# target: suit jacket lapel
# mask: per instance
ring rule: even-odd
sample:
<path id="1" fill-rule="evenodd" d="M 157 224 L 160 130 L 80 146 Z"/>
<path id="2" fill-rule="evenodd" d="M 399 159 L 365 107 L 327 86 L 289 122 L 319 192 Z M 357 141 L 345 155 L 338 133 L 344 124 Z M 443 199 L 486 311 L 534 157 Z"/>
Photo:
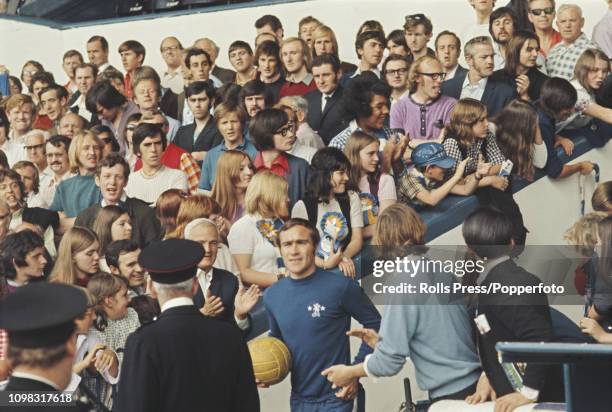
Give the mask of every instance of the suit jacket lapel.
<path id="1" fill-rule="evenodd" d="M 488 106 L 488 104 L 493 97 L 494 99 L 495 93 L 496 84 L 489 78 L 485 87 L 481 101 L 484 105 Z"/>
<path id="2" fill-rule="evenodd" d="M 325 108 L 325 109 L 322 114 L 322 118 L 327 114 L 336 103 L 337 102 L 341 99 L 342 95 L 342 91 L 339 85 L 338 87 L 334 93 L 331 97 L 327 102 Z"/>

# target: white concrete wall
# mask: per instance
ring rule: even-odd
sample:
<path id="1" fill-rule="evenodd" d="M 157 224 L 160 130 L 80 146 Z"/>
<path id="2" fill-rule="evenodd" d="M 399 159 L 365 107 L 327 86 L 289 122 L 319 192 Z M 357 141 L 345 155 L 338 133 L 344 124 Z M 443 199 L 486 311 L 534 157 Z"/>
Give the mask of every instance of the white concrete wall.
<path id="1" fill-rule="evenodd" d="M 255 35 L 254 21 L 263 14 L 275 14 L 282 20 L 286 36 L 296 35 L 298 22 L 303 16 L 312 15 L 334 29 L 339 41 L 340 57 L 347 61 L 356 61 L 353 43 L 358 26 L 367 19 L 378 19 L 388 32 L 402 27 L 405 15 L 423 12 L 432 19 L 435 33 L 447 29 L 459 33 L 474 20 L 472 10 L 464 0 L 311 0 L 266 6 L 249 7 L 213 12 L 195 12 L 190 15 L 150 18 L 141 20 L 103 24 L 59 30 L 0 19 L 0 64 L 6 65 L 12 73 L 19 73 L 24 62 L 32 58 L 38 60 L 60 80 L 66 80 L 60 65 L 63 51 L 75 48 L 85 54 L 85 42 L 91 35 L 103 35 L 108 39 L 110 46 L 110 61 L 116 68 L 122 68 L 117 49 L 120 43 L 129 39 L 136 39 L 143 43 L 148 51 L 145 63 L 159 69 L 164 68 L 158 46 L 165 36 L 176 35 L 187 47 L 198 37 L 210 37 L 216 40 L 221 48 L 220 66 L 229 67 L 226 55 L 229 44 L 237 38 L 253 43 Z M 606 7 L 602 0 L 570 0 L 583 6 L 586 21 L 585 32 L 590 36 L 593 26 L 602 16 Z M 499 6 L 508 2 L 498 0 Z"/>

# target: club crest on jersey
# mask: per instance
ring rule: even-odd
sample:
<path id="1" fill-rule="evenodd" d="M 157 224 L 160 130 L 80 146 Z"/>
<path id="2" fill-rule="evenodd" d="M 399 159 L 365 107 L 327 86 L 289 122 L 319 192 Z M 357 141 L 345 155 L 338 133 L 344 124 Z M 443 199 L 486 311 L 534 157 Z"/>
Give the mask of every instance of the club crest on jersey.
<path id="1" fill-rule="evenodd" d="M 322 305 L 318 303 L 314 303 L 314 304 L 308 306 L 308 311 L 311 312 L 311 317 L 316 318 L 321 317 L 321 312 L 326 310 L 325 306 Z"/>

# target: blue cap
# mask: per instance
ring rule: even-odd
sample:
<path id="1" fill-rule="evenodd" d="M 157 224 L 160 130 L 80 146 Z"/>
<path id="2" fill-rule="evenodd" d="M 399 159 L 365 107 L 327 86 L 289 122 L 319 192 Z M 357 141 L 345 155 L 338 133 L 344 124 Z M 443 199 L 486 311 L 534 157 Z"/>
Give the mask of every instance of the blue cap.
<path id="1" fill-rule="evenodd" d="M 455 164 L 455 160 L 449 156 L 447 154 L 442 144 L 431 142 L 419 144 L 413 151 L 411 157 L 413 164 L 417 167 L 421 167 L 430 165 L 434 165 L 444 169 L 452 168 Z"/>

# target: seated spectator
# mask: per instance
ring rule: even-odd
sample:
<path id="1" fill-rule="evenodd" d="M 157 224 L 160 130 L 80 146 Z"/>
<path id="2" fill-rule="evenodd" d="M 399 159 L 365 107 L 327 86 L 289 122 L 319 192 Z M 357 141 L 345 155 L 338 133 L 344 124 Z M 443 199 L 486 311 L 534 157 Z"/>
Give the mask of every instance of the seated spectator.
<path id="1" fill-rule="evenodd" d="M 333 385 L 345 386 L 348 380 L 363 377 L 380 377 L 397 375 L 409 357 L 413 361 L 419 388 L 428 391 L 431 403 L 444 398 L 462 400 L 475 395 L 483 395 L 476 403 L 486 401 L 491 391 L 486 378 L 482 376 L 478 354 L 472 339 L 472 329 L 470 316 L 466 307 L 462 305 L 428 304 L 419 303 L 409 304 L 410 297 L 395 295 L 391 299 L 383 315 L 379 334 L 370 329 L 354 329 L 346 333 L 350 336 L 359 337 L 375 351 L 361 363 L 356 363 L 351 366 L 333 365 L 322 372 Z M 376 224 L 373 242 L 379 249 L 392 250 L 403 254 L 410 253 L 409 258 L 416 260 L 424 256 L 427 260 L 426 249 L 422 247 L 426 228 L 419 215 L 405 205 L 397 204 L 389 207 L 381 214 Z M 446 274 L 422 272 L 415 276 L 432 284 L 434 280 L 450 285 L 454 279 Z M 406 281 L 411 282 L 406 276 L 399 275 Z M 441 329 L 445 331 L 443 339 L 440 333 Z M 399 255 L 388 254 L 394 259 Z M 480 391 L 485 386 L 487 390 Z"/>
<path id="2" fill-rule="evenodd" d="M 210 109 L 214 96 L 214 88 L 208 81 L 194 81 L 185 88 L 185 94 L 187 98 L 187 103 L 194 117 L 194 122 L 181 127 L 174 138 L 173 143 L 190 153 L 195 160 L 201 163 L 209 150 L 221 143 L 222 138 L 216 126 L 214 118 L 210 114 Z"/>
<path id="3" fill-rule="evenodd" d="M 295 132 L 295 123 L 291 122 L 286 112 L 278 109 L 265 109 L 257 114 L 251 121 L 249 127 L 251 138 L 258 152 L 253 161 L 256 171 L 268 170 L 286 179 L 288 184 L 289 207 L 293 206 L 297 201 L 303 197 L 305 192 L 310 168 L 308 162 L 287 152 L 293 148 L 296 139 Z"/>
<path id="4" fill-rule="evenodd" d="M 612 23 L 612 0 L 607 0 L 609 10 L 605 14 L 603 18 L 595 25 L 593 32 L 592 39 L 594 43 L 598 45 L 600 49 L 604 51 L 608 58 L 612 59 L 612 33 L 610 27 Z"/>
<path id="5" fill-rule="evenodd" d="M 43 72 L 44 70 L 42 64 L 37 61 L 32 60 L 28 60 L 22 67 L 21 75 L 20 78 L 24 85 L 28 94 L 32 92 L 32 76 L 38 72 Z"/>
<path id="6" fill-rule="evenodd" d="M 44 269 L 47 262 L 45 255 L 45 248 L 43 240 L 38 234 L 30 230 L 24 230 L 20 232 L 9 234 L 3 241 L 0 251 L 0 269 L 2 270 L 3 278 L 0 282 L 6 282 L 6 292 L 13 293 L 16 289 L 33 281 L 39 280 L 44 277 Z"/>
<path id="7" fill-rule="evenodd" d="M 220 237 L 224 240 L 226 239 L 231 226 L 231 222 L 223 216 L 221 207 L 212 197 L 205 195 L 199 194 L 190 196 L 182 201 L 179 207 L 176 220 L 176 228 L 174 232 L 168 234 L 168 237 L 180 238 L 184 238 L 184 231 L 187 224 L 192 221 L 199 218 L 205 218 L 211 220 L 216 224 L 219 231 Z M 220 252 L 218 255 L 219 259 L 216 266 L 233 271 L 231 258 Z"/>
<path id="8" fill-rule="evenodd" d="M 199 218 L 189 223 L 185 228 L 185 238 L 200 243 L 204 249 L 205 254 L 198 265 L 197 275 L 199 286 L 194 298 L 194 305 L 206 316 L 213 317 L 236 324 L 239 328 L 246 332 L 250 325 L 248 313 L 258 301 L 260 295 L 259 288 L 253 284 L 248 290 L 244 289 L 237 276 L 230 272 L 213 266 L 216 260 L 220 242 L 218 230 L 214 222 L 204 218 Z"/>
<path id="9" fill-rule="evenodd" d="M 312 34 L 312 41 L 313 45 L 312 49 L 313 65 L 314 67 L 314 61 L 316 57 L 326 54 L 333 54 L 340 63 L 340 78 L 343 74 L 352 73 L 357 70 L 357 66 L 351 63 L 345 62 L 339 59 L 338 43 L 334 31 L 328 26 L 321 24 L 315 28 Z"/>
<path id="10" fill-rule="evenodd" d="M 280 91 L 285 82 L 284 76 L 282 72 L 282 65 L 280 55 L 280 48 L 276 42 L 272 41 L 266 41 L 257 46 L 254 57 L 258 72 L 257 79 L 264 83 L 266 91 L 271 95 L 271 100 L 274 105 L 280 98 Z"/>
<path id="11" fill-rule="evenodd" d="M 4 108 L 10 127 L 7 138 L 15 143 L 23 144 L 23 138 L 32 128 L 34 113 L 34 103 L 31 97 L 27 95 L 20 94 L 11 96 L 7 99 Z M 21 159 L 15 159 L 16 161 Z"/>
<path id="12" fill-rule="evenodd" d="M 99 72 L 96 78 L 96 83 L 107 81 L 115 88 L 117 92 L 126 97 L 125 77 L 119 70 L 115 69 L 107 68 L 105 71 Z M 131 84 L 135 76 L 136 75 L 131 75 Z M 135 72 L 143 66 L 137 68 L 133 71 Z M 133 89 L 131 99 L 133 100 Z"/>
<path id="13" fill-rule="evenodd" d="M 540 42 L 540 53 L 546 58 L 552 48 L 561 41 L 561 34 L 553 28 L 553 22 L 556 16 L 555 9 L 555 0 L 528 0 L 528 7 L 529 8 L 528 17 L 529 21 L 533 24 L 534 30 Z"/>
<path id="14" fill-rule="evenodd" d="M 556 145 L 563 145 L 565 141 L 569 141 L 570 154 L 573 147 L 570 140 L 557 135 L 556 132 L 556 123 L 566 121 L 574 110 L 577 100 L 577 90 L 566 80 L 556 77 L 547 80 L 542 87 L 539 101 L 536 106 L 538 113 L 539 121 L 539 125 L 542 137 L 547 149 L 547 161 L 544 169 L 547 175 L 552 178 L 562 178 L 567 177 L 579 172 L 584 175 L 590 174 L 593 169 L 593 163 L 589 161 L 582 161 L 572 164 L 563 164 L 559 158 L 556 149 Z"/>
<path id="15" fill-rule="evenodd" d="M 591 202 L 593 210 L 607 213 L 612 215 L 612 181 L 608 181 L 599 184 L 596 188 L 592 195 Z"/>
<path id="16" fill-rule="evenodd" d="M 125 189 L 126 194 L 130 197 L 134 197 L 151 204 L 155 202 L 161 193 L 168 189 L 173 188 L 184 190 L 188 189 L 187 175 L 183 171 L 166 167 L 162 162 L 162 156 L 167 144 L 166 137 L 159 126 L 142 123 L 135 130 L 133 136 L 133 146 L 134 154 L 142 160 L 142 169 L 134 172 Z"/>
<path id="17" fill-rule="evenodd" d="M 525 369 L 521 388 L 514 388 L 498 360 L 495 346 L 497 342 L 549 342 L 555 339 L 547 297 L 543 292 L 526 295 L 513 295 L 497 293 L 479 295 L 477 310 L 486 317 L 488 326 L 479 333 L 477 339 L 478 351 L 483 369 L 497 397 L 496 404 L 505 404 L 514 407 L 535 402 L 559 402 L 564 400 L 562 374 L 558 366 L 531 364 Z M 512 221 L 504 213 L 493 209 L 481 208 L 470 214 L 464 222 L 462 231 L 465 242 L 478 259 L 487 259 L 486 272 L 476 281 L 481 287 L 488 287 L 493 282 L 498 282 L 502 285 L 536 286 L 542 282 L 538 277 L 517 265 L 511 258 L 514 246 Z"/>
<path id="18" fill-rule="evenodd" d="M 494 134 L 489 126 L 486 107 L 475 99 L 463 99 L 458 102 L 451 113 L 450 122 L 443 143 L 446 153 L 455 161 L 455 165 L 450 168 L 450 172 L 454 173 L 456 168 L 464 159 L 469 159 L 464 170 L 464 176 L 474 173 L 481 158 L 486 162 L 492 164 L 488 174 L 479 181 L 479 187 L 490 186 L 503 190 L 508 186 L 508 179 L 497 176 L 505 159 L 498 146 Z"/>
<path id="19" fill-rule="evenodd" d="M 0 109 L 0 148 L 5 154 L 7 158 L 8 165 L 11 166 L 16 162 L 23 158 L 23 147 L 18 143 L 14 141 L 9 139 L 10 128 L 10 124 L 8 119 L 4 112 L 4 110 Z"/>
<path id="20" fill-rule="evenodd" d="M 386 42 L 386 47 L 390 55 L 395 54 L 405 57 L 411 52 L 406 41 L 405 31 L 400 29 L 391 32 L 387 35 Z"/>
<path id="21" fill-rule="evenodd" d="M 255 168 L 250 158 L 244 152 L 233 150 L 228 150 L 221 155 L 217 164 L 217 171 L 211 194 L 221 208 L 221 214 L 224 218 L 233 223 L 240 218 L 244 214 L 245 206 L 245 196 L 246 190 L 255 172 Z"/>
<path id="22" fill-rule="evenodd" d="M 30 207 L 48 208 L 49 205 L 44 203 L 40 195 L 40 175 L 36 166 L 31 161 L 19 161 L 13 165 L 13 170 L 19 174 L 24 185 L 23 201 Z"/>
<path id="23" fill-rule="evenodd" d="M 85 125 L 86 120 L 79 115 L 71 112 L 68 112 L 60 119 L 58 131 L 60 135 L 65 136 L 71 140 L 78 134 L 85 130 Z"/>
<path id="24" fill-rule="evenodd" d="M 32 76 L 32 90 L 31 96 L 35 107 L 34 112 L 34 116 L 32 124 L 32 128 L 36 129 L 47 130 L 53 127 L 53 124 L 42 107 L 40 99 L 40 94 L 43 89 L 47 88 L 55 83 L 53 74 L 49 72 L 44 71 L 42 72 L 38 72 Z"/>
<path id="25" fill-rule="evenodd" d="M 282 225 L 282 220 L 288 216 L 287 201 L 287 181 L 274 173 L 267 171 L 263 171 L 255 175 L 250 182 L 245 195 L 245 214 L 232 225 L 228 237 L 229 248 L 238 268 L 242 282 L 247 285 L 256 285 L 262 288 L 266 288 L 283 278 L 284 265 L 280 259 L 280 255 L 274 243 L 277 231 Z"/>
<path id="26" fill-rule="evenodd" d="M 235 83 L 242 86 L 251 80 L 256 79 L 257 71 L 253 64 L 253 51 L 249 44 L 241 40 L 237 40 L 230 44 L 228 51 L 228 57 L 232 66 L 236 72 Z"/>
<path id="27" fill-rule="evenodd" d="M 471 39 L 478 37 L 490 37 L 489 26 L 490 18 L 495 4 L 495 0 L 484 0 L 480 1 L 472 0 L 468 0 L 470 6 L 474 9 L 475 17 L 475 23 L 471 22 L 467 24 L 461 32 L 459 37 L 465 42 L 467 42 Z M 468 44 L 464 44 L 464 51 L 467 45 Z"/>
<path id="28" fill-rule="evenodd" d="M 128 240 L 132 238 L 132 228 L 131 219 L 128 213 L 120 207 L 115 205 L 109 205 L 100 209 L 93 223 L 92 229 L 99 239 L 101 256 L 100 261 L 100 266 L 102 271 L 109 272 L 109 269 L 105 259 L 105 255 L 107 247 L 111 242 L 122 240 Z"/>
<path id="29" fill-rule="evenodd" d="M 190 193 L 194 193 L 197 189 L 198 184 L 200 177 L 200 167 L 194 158 L 184 149 L 172 143 L 167 143 L 166 147 L 162 154 L 161 161 L 163 165 L 169 168 L 183 171 L 187 177 L 188 184 Z M 146 116 L 142 116 L 138 124 L 143 123 L 160 127 L 163 135 L 168 136 L 169 129 L 168 120 L 165 115 L 158 111 L 152 117 Z M 142 167 L 142 161 L 138 156 L 134 165 L 134 171 L 139 171 Z M 132 143 L 132 153 L 133 151 L 133 141 Z"/>
<path id="30" fill-rule="evenodd" d="M 9 96 L 11 96 L 17 94 L 21 94 L 23 90 L 23 87 L 20 80 L 17 77 L 13 76 L 9 76 L 9 87 L 10 91 Z"/>
<path id="31" fill-rule="evenodd" d="M 294 133 L 291 146 L 293 147 L 285 153 L 287 153 L 306 160 L 309 164 L 317 149 L 311 146 L 303 144 L 297 136 L 297 130 L 299 122 L 298 115 L 298 110 L 307 110 L 308 106 L 307 101 L 301 96 L 288 96 L 281 99 L 281 102 L 275 106 L 275 109 L 279 109 L 285 111 L 289 119 L 289 123 L 293 123 L 295 132 Z M 309 138 L 310 141 L 316 141 L 317 137 L 320 142 L 320 138 L 315 132 L 311 130 L 312 134 Z M 301 111 L 301 118 L 303 122 L 305 118 L 305 113 Z M 310 127 L 306 123 L 306 127 Z M 321 142 L 321 146 L 323 146 L 322 141 Z"/>
<path id="32" fill-rule="evenodd" d="M 188 198 L 189 194 L 185 191 L 174 189 L 168 189 L 161 194 L 158 198 L 155 207 L 155 215 L 161 224 L 162 237 L 166 239 L 168 235 L 176 230 L 176 223 L 178 211 L 183 200 Z"/>
<path id="33" fill-rule="evenodd" d="M 453 78 L 457 75 L 462 75 L 468 71 L 458 63 L 461 52 L 461 42 L 459 38 L 455 33 L 448 31 L 442 31 L 435 39 L 436 57 L 440 62 L 446 75 L 445 79 L 449 80 Z"/>
<path id="34" fill-rule="evenodd" d="M 344 151 L 351 165 L 349 172 L 352 187 L 359 189 L 359 194 L 364 223 L 363 238 L 371 238 L 378 215 L 397 201 L 395 183 L 392 176 L 382 171 L 379 157 L 380 143 L 378 139 L 371 135 L 357 130 L 350 136 Z"/>
<path id="35" fill-rule="evenodd" d="M 58 134 L 59 122 L 61 118 L 65 115 L 68 109 L 67 105 L 68 99 L 68 91 L 62 86 L 52 84 L 45 88 L 40 93 L 40 105 L 52 123 L 52 127 L 48 131 L 50 135 L 54 135 Z"/>
<path id="36" fill-rule="evenodd" d="M 219 131 L 223 137 L 223 142 L 209 151 L 203 163 L 201 177 L 199 184 L 199 189 L 211 190 L 216 174 L 216 167 L 219 157 L 224 151 L 231 150 L 239 150 L 245 152 L 252 160 L 256 156 L 257 150 L 251 142 L 243 137 L 242 125 L 245 119 L 245 113 L 237 106 L 233 106 L 225 104 L 221 104 L 215 110 L 215 117 Z"/>
<path id="37" fill-rule="evenodd" d="M 264 15 L 256 20 L 254 25 L 256 29 L 258 35 L 264 33 L 268 33 L 273 35 L 276 39 L 279 44 L 283 39 L 284 34 L 284 30 L 281 22 L 277 16 L 273 15 Z"/>
<path id="38" fill-rule="evenodd" d="M 160 111 L 160 105 L 162 94 L 161 81 L 156 71 L 149 66 L 142 66 L 135 70 L 132 81 L 133 97 L 133 101 L 138 107 L 142 116 L 153 116 Z M 168 141 L 173 141 L 181 125 L 179 121 L 165 114 L 165 118 L 168 123 L 169 129 L 167 133 Z M 124 123 L 127 125 L 127 121 Z"/>
<path id="39" fill-rule="evenodd" d="M 132 172 L 135 168 L 135 164 L 137 163 L 138 159 L 134 154 L 133 149 L 133 145 L 132 141 L 133 133 L 135 129 L 139 123 L 142 117 L 141 113 L 136 113 L 128 117 L 128 120 L 126 124 L 126 128 L 124 133 L 126 140 L 126 154 L 125 158 L 129 165 Z"/>
<path id="40" fill-rule="evenodd" d="M 102 152 L 101 157 L 103 159 L 108 155 L 112 153 L 119 153 L 119 144 L 115 138 L 111 129 L 103 125 L 99 124 L 89 129 L 94 133 L 95 133 L 103 144 Z M 127 149 L 127 142 L 126 147 Z"/>
<path id="41" fill-rule="evenodd" d="M 426 56 L 435 57 L 435 51 L 428 47 L 427 45 L 432 36 L 433 26 L 429 18 L 428 18 L 423 14 L 415 14 L 406 16 L 404 25 L 405 37 L 410 52 L 407 58 L 410 64 L 422 57 Z"/>
<path id="42" fill-rule="evenodd" d="M 26 134 L 24 137 L 25 160 L 34 164 L 41 175 L 47 167 L 47 163 L 45 153 L 45 142 L 49 137 L 48 132 L 38 129 L 34 129 Z"/>
<path id="43" fill-rule="evenodd" d="M 201 38 L 194 41 L 193 47 L 199 48 L 207 52 L 211 60 L 210 78 L 214 80 L 215 78 L 224 84 L 234 83 L 236 75 L 236 73 L 232 70 L 220 67 L 216 64 L 220 49 L 218 45 L 210 38 Z"/>
<path id="44" fill-rule="evenodd" d="M 140 265 L 138 261 L 141 249 L 137 243 L 131 240 L 126 239 L 111 242 L 106 248 L 105 257 L 110 273 L 121 276 L 127 280 L 128 284 L 128 296 L 131 298 L 144 295 L 146 283 L 145 272 Z"/>
<path id="45" fill-rule="evenodd" d="M 598 49 L 586 49 L 576 63 L 574 78 L 571 82 L 578 94 L 574 114 L 556 127 L 557 132 L 568 133 L 570 129 L 581 129 L 581 133 L 586 131 L 588 140 L 596 147 L 603 146 L 612 136 L 612 108 L 603 107 L 597 103 L 596 98 L 597 93 L 610 73 L 610 63 L 606 55 Z"/>
<path id="46" fill-rule="evenodd" d="M 48 139 L 45 144 L 45 150 L 48 167 L 40 178 L 40 197 L 45 205 L 52 205 L 56 189 L 59 183 L 74 176 L 69 170 L 70 166 L 69 162 L 68 149 L 70 145 L 70 141 L 66 136 L 56 135 Z"/>
<path id="47" fill-rule="evenodd" d="M 132 79 L 136 70 L 143 65 L 146 53 L 145 47 L 139 42 L 135 40 L 129 40 L 124 42 L 119 46 L 118 51 L 120 55 L 123 67 L 125 71 L 124 82 L 124 91 L 123 93 L 128 100 L 131 100 L 133 96 L 132 83 Z M 93 114 L 98 112 L 92 111 Z M 107 68 L 104 72 L 108 72 Z"/>
<path id="48" fill-rule="evenodd" d="M 435 206 L 449 194 L 466 196 L 472 194 L 477 187 L 479 182 L 488 172 L 490 165 L 481 162 L 474 173 L 464 177 L 465 167 L 469 159 L 464 159 L 457 164 L 456 160 L 447 155 L 442 144 L 433 142 L 426 142 L 416 147 L 410 157 L 415 167 L 400 177 L 398 184 L 398 197 L 400 201 L 418 210 L 422 209 L 427 206 Z M 454 167 L 454 174 L 447 176 L 445 172 Z"/>
<path id="49" fill-rule="evenodd" d="M 239 95 L 242 87 L 234 83 L 228 83 L 223 86 L 215 90 L 215 98 L 213 104 L 213 109 L 216 109 L 220 104 L 224 103 L 232 105 L 240 105 L 240 100 Z"/>
<path id="50" fill-rule="evenodd" d="M 309 108 L 309 104 L 305 97 L 299 96 L 286 96 L 274 107 L 284 109 L 290 117 L 292 117 L 297 129 L 295 133 L 297 139 L 294 148 L 298 145 L 302 147 L 308 147 L 308 155 L 313 154 L 318 149 L 325 147 L 322 139 L 309 125 L 306 120 L 308 118 Z M 312 156 L 305 160 L 309 161 Z M 292 150 L 290 153 L 295 154 Z"/>
<path id="51" fill-rule="evenodd" d="M 323 54 L 313 59 L 312 68 L 313 76 L 317 89 L 308 93 L 304 97 L 308 103 L 308 112 L 307 121 L 309 126 L 320 135 L 326 145 L 329 141 L 347 126 L 342 117 L 341 103 L 343 92 L 343 87 L 339 85 L 340 73 L 340 68 L 339 61 L 335 56 L 327 54 Z"/>
<path id="52" fill-rule="evenodd" d="M 495 53 L 494 58 L 494 70 L 499 70 L 505 67 L 506 63 L 507 46 L 509 42 L 513 37 L 518 18 L 513 10 L 508 7 L 499 7 L 492 12 L 489 18 L 489 32 L 493 41 L 494 49 Z"/>
<path id="53" fill-rule="evenodd" d="M 184 86 L 183 77 L 181 73 L 183 47 L 180 41 L 175 36 L 170 36 L 163 39 L 160 45 L 160 51 L 163 59 L 166 65 L 160 84 L 165 89 L 169 89 L 176 94 L 180 94 L 183 90 Z"/>
<path id="54" fill-rule="evenodd" d="M 210 76 L 210 72 L 212 65 L 212 60 L 209 54 L 205 51 L 196 47 L 192 47 L 187 50 L 184 60 L 185 66 L 190 71 L 190 80 L 195 82 L 196 81 L 211 82 L 214 88 L 220 87 L 222 86 L 222 82 L 214 76 Z"/>
<path id="55" fill-rule="evenodd" d="M 129 307 L 128 288 L 127 282 L 123 277 L 107 273 L 101 273 L 92 277 L 87 288 L 94 297 L 95 303 L 94 308 L 96 315 L 94 325 L 99 334 L 101 341 L 110 349 L 117 353 L 120 364 L 123 360 L 123 353 L 128 336 L 141 326 L 136 311 Z M 105 384 L 101 392 L 101 398 L 107 408 L 111 409 L 115 400 L 112 396 L 113 389 L 111 385 Z"/>
<path id="56" fill-rule="evenodd" d="M 382 74 L 382 80 L 391 87 L 391 107 L 403 97 L 409 94 L 408 74 L 411 64 L 406 57 L 398 54 L 390 54 L 383 63 L 381 72 Z"/>
<path id="57" fill-rule="evenodd" d="M 245 83 L 238 95 L 240 107 L 247 116 L 246 116 L 244 128 L 245 137 L 248 141 L 248 122 L 260 111 L 271 106 L 273 103 L 273 95 L 267 91 L 266 86 L 261 80 L 253 80 Z"/>
<path id="58" fill-rule="evenodd" d="M 456 99 L 441 94 L 441 87 L 443 83 L 445 74 L 439 61 L 435 57 L 425 56 L 416 60 L 411 66 L 408 78 L 410 95 L 391 107 L 391 128 L 403 129 L 408 136 L 418 144 L 424 141 L 432 140 L 441 141 L 442 131 L 449 121 L 451 112 L 457 103 Z"/>
<path id="59" fill-rule="evenodd" d="M 515 89 L 517 94 L 520 99 L 534 102 L 539 99 L 542 86 L 548 77 L 541 72 L 538 67 L 538 52 L 540 48 L 538 37 L 532 32 L 519 30 L 515 32 L 512 38 L 507 42 L 505 56 L 505 67 L 494 72 L 490 79 L 503 82 Z"/>
<path id="60" fill-rule="evenodd" d="M 516 97 L 516 93 L 514 89 L 507 85 L 491 78 L 494 70 L 494 53 L 491 38 L 482 36 L 471 39 L 466 44 L 464 49 L 465 57 L 470 70 L 464 75 L 458 74 L 452 79 L 447 81 L 442 84 L 442 94 L 458 99 L 469 98 L 475 99 L 481 101 L 487 108 L 489 116 L 493 116 L 501 110 L 507 104 Z"/>
<path id="61" fill-rule="evenodd" d="M 67 104 L 71 112 L 82 117 L 88 122 L 96 121 L 97 117 L 92 115 L 97 112 L 91 112 L 87 109 L 86 102 L 86 97 L 96 80 L 98 74 L 98 70 L 96 66 L 90 63 L 84 63 L 75 68 L 75 78 L 77 83 L 78 91 L 73 94 Z M 60 133 L 65 134 L 64 132 L 60 131 Z"/>
<path id="62" fill-rule="evenodd" d="M 54 242 L 54 232 L 59 230 L 59 218 L 57 213 L 49 210 L 38 207 L 29 207 L 24 200 L 25 188 L 20 175 L 16 172 L 12 170 L 2 170 L 0 173 L 0 198 L 6 202 L 9 207 L 11 216 L 10 220 L 9 228 L 13 231 L 23 223 L 29 223 L 39 227 L 47 250 L 51 257 L 55 257 L 57 253 Z"/>
<path id="63" fill-rule="evenodd" d="M 389 112 L 388 102 L 391 91 L 389 86 L 371 76 L 361 76 L 351 81 L 343 94 L 341 103 L 345 118 L 349 123 L 348 127 L 342 131 L 329 142 L 329 146 L 338 148 L 343 150 L 349 137 L 354 131 L 358 129 L 375 136 L 381 141 L 381 147 L 395 133 L 384 125 Z"/>
<path id="64" fill-rule="evenodd" d="M 94 181 L 94 174 L 101 157 L 102 143 L 95 134 L 89 131 L 85 131 L 75 136 L 70 145 L 68 155 L 70 166 L 70 172 L 75 174 L 75 176 L 60 182 L 56 190 L 50 209 L 59 212 L 65 222 L 63 226 L 71 227 L 71 220 L 73 221 L 80 212 L 92 205 L 100 202 L 100 193 Z"/>
<path id="65" fill-rule="evenodd" d="M 547 160 L 547 152 L 540 129 L 536 110 L 528 103 L 515 99 L 492 120 L 495 127 L 495 135 L 498 146 L 505 158 L 513 162 L 512 176 L 517 176 L 528 181 L 533 181 L 535 176 L 535 168 L 543 169 Z"/>
<path id="66" fill-rule="evenodd" d="M 367 71 L 374 73 L 380 79 L 380 71 L 378 67 L 382 60 L 386 42 L 384 32 L 376 30 L 377 31 L 370 30 L 359 33 L 355 42 L 355 49 L 359 62 L 357 70 L 352 73 L 345 73 L 339 82 L 342 86 L 346 87 L 349 82 Z"/>
<path id="67" fill-rule="evenodd" d="M 291 96 L 297 95 L 302 96 L 316 89 L 316 85 L 312 75 L 310 72 L 311 58 L 310 50 L 304 41 L 295 37 L 284 39 L 280 46 L 280 53 L 286 80 L 280 91 L 280 97 Z"/>
<path id="68" fill-rule="evenodd" d="M 312 51 L 313 46 L 312 33 L 316 27 L 318 27 L 321 23 L 320 21 L 312 16 L 306 16 L 301 19 L 298 24 L 298 35 L 300 39 L 304 41 Z"/>
<path id="69" fill-rule="evenodd" d="M 318 230 L 322 240 L 319 246 L 321 251 L 317 253 L 316 263 L 317 267 L 327 270 L 334 270 L 352 278 L 359 277 L 360 271 L 359 262 L 355 262 L 363 246 L 363 231 L 364 223 L 359 196 L 351 185 L 349 177 L 350 163 L 346 156 L 336 148 L 330 147 L 319 150 L 314 157 L 306 194 L 293 208 L 291 214 L 291 218 L 301 218 L 309 221 Z M 324 223 L 332 211 L 343 216 L 342 227 L 338 228 L 338 233 L 326 233 L 329 229 Z M 337 237 L 341 232 L 345 236 L 341 238 Z"/>
<path id="70" fill-rule="evenodd" d="M 64 233 L 59 246 L 57 258 L 49 279 L 50 281 L 86 287 L 91 277 L 100 272 L 100 245 L 96 235 L 91 229 L 75 226 Z"/>
<path id="71" fill-rule="evenodd" d="M 576 62 L 585 50 L 591 48 L 597 48 L 582 31 L 584 24 L 584 20 L 581 9 L 578 5 L 566 4 L 560 7 L 557 14 L 557 25 L 561 37 L 561 41 L 551 48 L 547 56 L 546 67 L 548 75 L 552 77 L 559 77 L 570 81 L 574 75 L 574 70 Z"/>
<path id="72" fill-rule="evenodd" d="M 113 132 L 121 148 L 120 154 L 124 155 L 126 150 L 124 131 L 127 123 L 127 119 L 130 115 L 140 111 L 134 102 L 129 101 L 122 95 L 107 81 L 103 81 L 94 84 L 87 94 L 86 103 L 87 110 L 96 115 L 102 124 L 109 127 Z"/>

